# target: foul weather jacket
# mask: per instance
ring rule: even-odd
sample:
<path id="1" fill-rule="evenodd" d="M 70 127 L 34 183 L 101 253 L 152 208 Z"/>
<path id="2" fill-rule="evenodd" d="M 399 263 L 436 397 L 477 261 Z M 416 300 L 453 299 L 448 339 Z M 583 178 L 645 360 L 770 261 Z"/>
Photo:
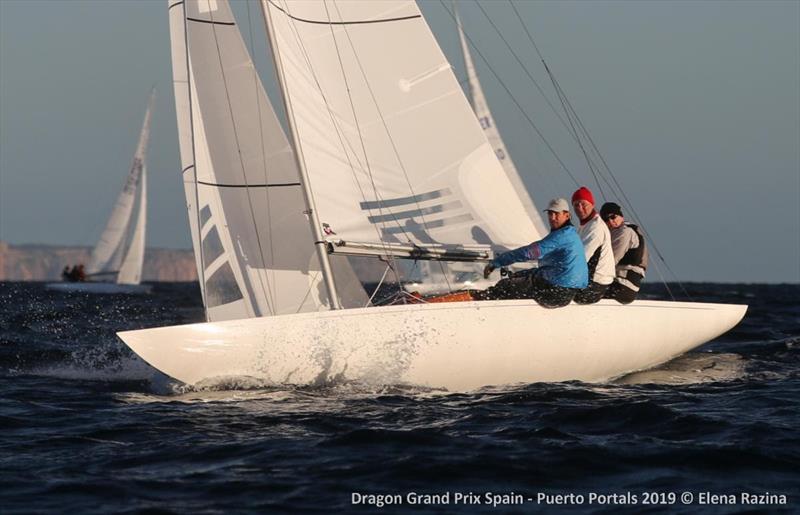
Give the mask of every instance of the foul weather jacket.
<path id="1" fill-rule="evenodd" d="M 492 265 L 496 268 L 519 262 L 538 260 L 539 276 L 551 284 L 567 288 L 582 289 L 588 287 L 588 270 L 583 245 L 574 226 L 568 224 L 559 229 L 552 231 L 543 239 L 525 246 L 501 254 L 492 261 Z"/>

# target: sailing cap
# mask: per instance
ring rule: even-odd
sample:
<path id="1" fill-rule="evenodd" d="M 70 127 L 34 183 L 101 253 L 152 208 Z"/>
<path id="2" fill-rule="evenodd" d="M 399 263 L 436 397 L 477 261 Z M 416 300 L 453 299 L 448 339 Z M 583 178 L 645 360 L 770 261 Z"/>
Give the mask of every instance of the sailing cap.
<path id="1" fill-rule="evenodd" d="M 547 208 L 543 211 L 561 212 L 565 212 L 563 211 L 569 212 L 569 205 L 566 200 L 567 199 L 561 198 L 554 198 L 549 202 Z"/>
<path id="2" fill-rule="evenodd" d="M 621 208 L 618 204 L 611 202 L 607 202 L 601 207 L 600 214 L 603 219 L 604 219 L 609 215 L 613 214 L 619 216 L 623 216 Z"/>
<path id="3" fill-rule="evenodd" d="M 583 186 L 576 190 L 572 196 L 572 203 L 582 200 L 586 201 L 594 205 L 595 201 L 592 193 L 589 189 Z"/>

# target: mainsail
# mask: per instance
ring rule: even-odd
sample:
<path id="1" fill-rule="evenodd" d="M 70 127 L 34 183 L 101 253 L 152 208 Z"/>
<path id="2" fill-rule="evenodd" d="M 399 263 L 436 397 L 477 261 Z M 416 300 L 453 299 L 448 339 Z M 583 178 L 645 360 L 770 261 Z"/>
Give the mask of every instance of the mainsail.
<path id="1" fill-rule="evenodd" d="M 293 152 L 267 97 L 226 0 L 200 0 L 171 3 L 169 8 L 174 82 L 184 186 L 196 259 L 208 320 L 213 321 L 312 311 L 327 309 L 328 301 L 314 248 Z M 365 305 L 366 295 L 347 264 L 343 263 L 340 268 L 346 287 L 342 288 L 342 303 Z"/>
<path id="2" fill-rule="evenodd" d="M 415 3 L 406 1 L 354 2 L 288 2 L 284 0 L 261 0 L 273 39 L 273 51 L 284 93 L 293 114 L 289 120 L 298 141 L 298 151 L 305 166 L 320 221 L 334 230 L 341 239 L 356 242 L 465 245 L 482 244 L 498 250 L 534 241 L 538 233 L 482 131 L 448 63 Z"/>
<path id="3" fill-rule="evenodd" d="M 87 274 L 103 279 L 116 277 L 116 282 L 123 284 L 139 284 L 143 265 L 146 216 L 146 154 L 149 137 L 150 124 L 155 97 L 155 89 L 150 96 L 132 165 L 122 190 L 117 199 L 108 221 L 99 241 L 93 250 L 87 268 Z M 131 231 L 131 223 L 137 196 L 139 204 L 136 222 Z"/>

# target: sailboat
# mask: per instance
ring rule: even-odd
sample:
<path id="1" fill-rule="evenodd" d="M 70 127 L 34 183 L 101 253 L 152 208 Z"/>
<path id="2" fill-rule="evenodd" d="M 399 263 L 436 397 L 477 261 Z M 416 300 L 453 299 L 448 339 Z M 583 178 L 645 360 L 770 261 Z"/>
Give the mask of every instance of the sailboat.
<path id="1" fill-rule="evenodd" d="M 147 204 L 146 165 L 146 153 L 149 136 L 151 116 L 155 98 L 155 88 L 150 95 L 132 164 L 124 185 L 117 199 L 100 239 L 93 249 L 86 270 L 86 281 L 49 283 L 46 288 L 61 291 L 95 293 L 148 293 L 152 287 L 140 283 L 144 258 Z M 138 209 L 134 220 L 134 208 L 138 203 Z"/>
<path id="2" fill-rule="evenodd" d="M 516 193 L 535 229 L 534 241 L 546 237 L 548 230 L 541 215 L 522 180 L 520 175 L 502 138 L 488 104 L 476 70 L 455 2 L 453 8 L 470 93 L 469 98 L 474 112 L 487 139 Z M 424 295 L 440 294 L 459 289 L 485 289 L 496 282 L 482 277 L 482 267 L 469 263 L 433 263 L 429 261 L 422 261 L 416 264 L 412 272 L 412 281 L 403 284 L 403 288 L 410 292 L 414 291 Z"/>
<path id="3" fill-rule="evenodd" d="M 208 321 L 204 323 L 120 332 L 121 339 L 149 364 L 179 381 L 196 385 L 244 375 L 270 384 L 322 384 L 333 381 L 352 381 L 370 384 L 409 384 L 460 392 L 488 385 L 574 380 L 598 382 L 661 364 L 724 333 L 740 321 L 747 306 L 639 300 L 625 307 L 612 301 L 548 310 L 529 300 L 514 300 L 356 307 L 347 307 L 348 279 L 330 263 L 340 256 L 486 262 L 497 251 L 530 243 L 539 234 L 513 184 L 505 172 L 416 3 L 408 0 L 300 2 L 260 1 L 292 142 L 285 146 L 277 132 L 262 138 L 271 111 L 250 60 L 240 53 L 241 36 L 226 0 L 183 0 L 169 4 L 175 90 L 187 200 Z M 279 204 L 250 218 L 250 231 L 236 227 L 228 216 L 236 205 L 248 209 L 256 197 Z M 256 271 L 268 289 L 292 302 L 272 301 L 272 309 L 253 314 Z M 297 251 L 279 260 L 263 260 L 254 241 L 257 234 L 274 242 L 268 248 L 291 247 Z M 307 229 L 284 230 L 274 219 L 294 220 L 307 217 Z M 243 134 L 257 135 L 264 146 L 241 146 Z M 279 275 L 292 284 L 292 288 L 272 288 Z M 236 312 L 246 315 L 221 321 L 217 316 Z M 253 230 L 254 220 L 271 226 Z M 212 231 L 218 250 L 210 253 Z M 231 192 L 239 201 L 225 203 Z"/>

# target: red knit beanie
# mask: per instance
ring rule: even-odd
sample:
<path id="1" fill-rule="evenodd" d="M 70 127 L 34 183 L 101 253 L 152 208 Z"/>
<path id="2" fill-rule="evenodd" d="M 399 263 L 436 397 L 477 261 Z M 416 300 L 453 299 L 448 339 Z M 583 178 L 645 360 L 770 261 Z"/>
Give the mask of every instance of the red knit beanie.
<path id="1" fill-rule="evenodd" d="M 595 201 L 592 192 L 587 188 L 583 186 L 576 190 L 572 196 L 572 203 L 575 203 L 576 201 L 583 200 L 588 202 L 594 205 Z"/>

